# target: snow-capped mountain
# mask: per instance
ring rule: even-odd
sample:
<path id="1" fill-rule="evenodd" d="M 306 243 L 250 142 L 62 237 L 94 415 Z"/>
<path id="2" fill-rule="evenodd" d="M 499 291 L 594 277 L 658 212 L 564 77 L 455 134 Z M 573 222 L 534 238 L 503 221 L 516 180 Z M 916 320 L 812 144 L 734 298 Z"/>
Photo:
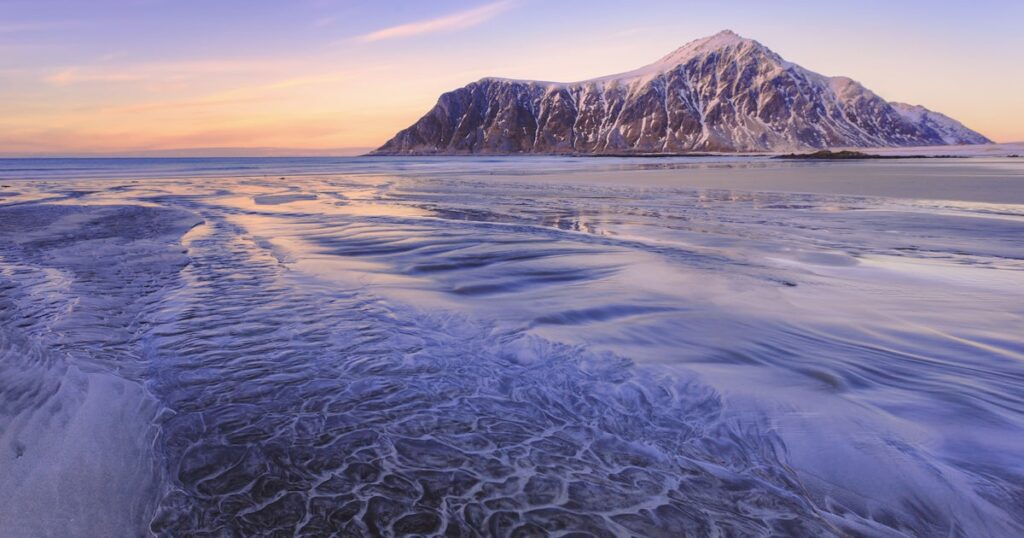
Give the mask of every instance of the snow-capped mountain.
<path id="1" fill-rule="evenodd" d="M 945 145 L 969 144 L 981 144 L 992 143 L 989 139 L 978 133 L 965 128 L 961 123 L 943 114 L 932 111 L 922 106 L 896 102 L 890 102 L 891 106 L 912 123 L 926 127 L 931 129 L 940 135 Z"/>
<path id="2" fill-rule="evenodd" d="M 652 64 L 630 72 L 573 83 L 562 83 L 486 78 L 442 95 L 432 110 L 373 153 L 378 154 L 500 154 L 523 153 L 568 154 L 671 153 L 697 151 L 786 151 L 835 147 L 878 147 L 989 143 L 988 139 L 946 116 L 921 107 L 888 102 L 850 78 L 822 76 L 787 61 L 763 45 L 727 30 L 687 44 Z"/>

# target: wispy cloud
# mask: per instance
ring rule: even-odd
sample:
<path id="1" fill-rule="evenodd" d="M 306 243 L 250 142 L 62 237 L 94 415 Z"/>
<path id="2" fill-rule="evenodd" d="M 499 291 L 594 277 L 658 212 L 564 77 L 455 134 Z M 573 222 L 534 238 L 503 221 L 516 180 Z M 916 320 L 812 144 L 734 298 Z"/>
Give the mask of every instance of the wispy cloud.
<path id="1" fill-rule="evenodd" d="M 483 23 L 512 7 L 514 2 L 507 0 L 503 0 L 463 11 L 436 18 L 423 20 L 386 28 L 360 36 L 356 40 L 362 42 L 372 42 L 391 39 L 403 38 L 426 34 L 446 32 L 469 28 Z"/>
<path id="2" fill-rule="evenodd" d="M 46 76 L 44 80 L 48 83 L 55 86 L 68 86 L 74 84 L 88 82 L 115 82 L 136 81 L 142 79 L 141 75 L 129 73 L 88 73 L 79 68 L 67 68 Z"/>
<path id="3" fill-rule="evenodd" d="M 200 96 L 195 98 L 122 105 L 100 110 L 101 112 L 130 113 L 158 111 L 168 111 L 207 108 L 215 109 L 233 105 L 244 105 L 267 100 L 273 93 L 306 86 L 329 85 L 351 78 L 350 74 L 333 74 L 292 78 L 261 85 L 247 85 Z"/>
<path id="4" fill-rule="evenodd" d="M 119 64 L 115 62 L 117 55 L 105 55 L 99 62 L 89 65 L 69 67 L 47 74 L 43 78 L 44 82 L 54 86 L 67 86 L 84 83 L 109 82 L 178 82 L 213 76 L 272 73 L 287 66 L 287 61 L 268 59 L 253 60 L 249 59 L 204 60 L 192 61 L 134 64 Z"/>

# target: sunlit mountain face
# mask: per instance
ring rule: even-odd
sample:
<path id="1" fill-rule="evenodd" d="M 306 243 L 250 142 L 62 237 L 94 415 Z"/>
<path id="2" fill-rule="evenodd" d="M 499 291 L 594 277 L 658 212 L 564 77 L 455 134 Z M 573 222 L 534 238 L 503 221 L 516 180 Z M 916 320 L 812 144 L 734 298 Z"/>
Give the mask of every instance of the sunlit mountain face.
<path id="1" fill-rule="evenodd" d="M 374 153 L 379 154 L 658 154 L 709 151 L 726 152 L 787 151 L 844 147 L 924 146 L 991 143 L 984 136 L 943 115 L 921 107 L 887 102 L 848 77 L 825 77 L 788 62 L 763 45 L 727 30 L 689 43 L 652 64 L 630 72 L 574 83 L 558 83 L 487 78 L 441 96 L 436 106 L 411 127 L 400 132 Z"/>
<path id="2" fill-rule="evenodd" d="M 632 10 L 610 1 L 573 1 L 541 6 L 522 0 L 440 0 L 429 3 L 308 0 L 286 3 L 265 0 L 205 2 L 40 0 L 3 2 L 0 18 L 0 156 L 237 156 L 355 155 L 380 147 L 433 109 L 440 95 L 488 78 L 518 81 L 590 81 L 636 70 L 693 41 L 728 28 L 769 48 L 772 53 L 759 59 L 733 56 L 632 86 L 626 79 L 619 89 L 569 84 L 560 92 L 490 83 L 477 94 L 509 93 L 525 100 L 531 110 L 496 126 L 491 119 L 462 129 L 461 136 L 483 130 L 489 149 L 577 153 L 597 151 L 673 151 L 776 147 L 785 150 L 874 140 L 903 146 L 937 131 L 944 143 L 956 131 L 938 112 L 1001 144 L 1024 140 L 1024 113 L 1019 105 L 1024 73 L 1014 67 L 1024 40 L 1016 24 L 1024 15 L 1024 5 L 1013 0 L 980 0 L 974 3 L 868 0 L 855 9 L 828 3 L 781 2 L 768 9 L 750 0 L 717 5 L 689 5 L 667 0 L 649 0 Z M 843 94 L 812 74 L 857 80 L 863 106 L 828 97 Z M 529 128 L 530 123 L 544 124 L 539 137 L 512 138 L 507 148 L 495 141 L 503 129 Z M 599 106 L 602 101 L 627 109 L 623 119 Z M 895 103 L 917 104 L 933 112 L 927 117 Z M 771 58 L 777 55 L 804 68 L 789 70 Z M 429 147 L 452 151 L 450 139 L 441 146 L 428 135 Z M 901 127 L 893 134 L 876 129 L 876 124 Z M 579 113 L 579 123 L 570 130 L 567 120 Z M 743 71 L 727 72 L 733 60 Z M 682 60 L 658 71 L 674 71 Z"/>
<path id="3" fill-rule="evenodd" d="M 89 537 L 861 537 L 1007 538 L 1024 535 L 1024 144 L 1023 3 L 1015 0 L 812 2 L 437 0 L 431 2 L 274 0 L 0 0 L 0 537 Z"/>

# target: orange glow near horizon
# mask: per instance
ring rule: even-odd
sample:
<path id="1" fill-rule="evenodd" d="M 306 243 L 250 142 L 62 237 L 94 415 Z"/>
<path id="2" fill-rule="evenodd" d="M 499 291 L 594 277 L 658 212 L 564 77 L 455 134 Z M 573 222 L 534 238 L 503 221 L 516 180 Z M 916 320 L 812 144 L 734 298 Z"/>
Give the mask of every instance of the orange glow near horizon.
<path id="1" fill-rule="evenodd" d="M 731 17 L 693 17 L 685 24 L 669 24 L 657 18 L 622 21 L 612 5 L 565 33 L 524 26 L 530 11 L 547 7 L 530 1 L 441 2 L 442 7 L 417 13 L 376 14 L 374 19 L 337 27 L 339 17 L 322 14 L 343 4 L 322 0 L 309 3 L 309 24 L 270 38 L 254 38 L 250 52 L 230 41 L 181 51 L 181 42 L 156 43 L 149 55 L 111 50 L 114 39 L 101 40 L 105 19 L 83 29 L 54 29 L 38 21 L 0 27 L 0 153 L 93 153 L 190 148 L 298 148 L 314 150 L 376 147 L 427 112 L 441 93 L 486 76 L 572 81 L 629 70 L 654 60 L 685 42 L 732 25 L 737 32 L 765 43 L 789 60 L 826 75 L 849 75 L 887 99 L 920 104 L 948 115 L 998 142 L 1024 141 L 1024 74 L 1018 69 L 993 70 L 1008 60 L 977 54 L 986 44 L 969 45 L 922 41 L 931 28 L 918 29 L 914 35 L 860 40 L 856 28 L 838 37 L 827 26 L 795 34 L 775 21 L 757 25 L 739 11 Z M 72 59 L 63 49 L 76 36 L 91 47 Z M 149 38 L 140 31 L 120 37 L 126 49 Z M 1020 38 L 1011 35 L 999 50 L 1005 55 Z M 267 19 L 284 16 L 263 6 Z M 739 25 L 720 22 L 739 18 Z M 178 26 L 190 27 L 185 17 Z"/>

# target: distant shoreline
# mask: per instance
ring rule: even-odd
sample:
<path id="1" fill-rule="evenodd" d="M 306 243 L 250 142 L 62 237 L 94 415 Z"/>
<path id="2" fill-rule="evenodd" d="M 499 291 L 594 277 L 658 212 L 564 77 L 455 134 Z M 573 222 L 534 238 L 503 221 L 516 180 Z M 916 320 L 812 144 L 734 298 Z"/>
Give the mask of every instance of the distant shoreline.
<path id="1" fill-rule="evenodd" d="M 1018 154 L 998 155 L 916 154 L 896 154 L 892 155 L 843 151 L 839 152 L 820 152 L 782 154 L 762 153 L 653 153 L 635 154 L 631 153 L 569 154 L 529 153 L 462 153 L 456 154 L 434 153 L 412 154 L 389 154 L 369 153 L 358 157 L 377 158 L 533 158 L 539 157 L 559 158 L 629 158 L 652 159 L 683 158 L 723 158 L 732 157 L 783 160 L 836 161 L 865 160 L 932 159 L 960 159 L 985 157 L 1018 158 L 1023 156 Z"/>
<path id="2" fill-rule="evenodd" d="M 162 154 L 110 153 L 84 154 L 40 154 L 0 153 L 0 160 L 150 160 L 155 161 L 233 159 L 237 160 L 294 159 L 342 159 L 372 157 L 425 158 L 500 158 L 530 157 L 551 158 L 628 158 L 643 159 L 736 158 L 831 161 L 839 160 L 902 159 L 948 159 L 974 157 L 1007 158 L 1021 158 L 1024 154 L 1024 142 L 990 144 L 910 147 L 838 148 L 800 152 L 712 152 L 704 151 L 664 153 L 656 152 L 552 153 L 519 152 L 515 153 L 447 153 L 443 152 L 401 153 L 380 152 L 367 150 L 357 153 L 347 151 L 331 154 L 314 151 L 309 153 L 265 154 L 244 154 L 238 149 L 220 154 L 210 149 L 191 154 L 186 150 L 169 150 Z"/>
<path id="3" fill-rule="evenodd" d="M 772 156 L 773 159 L 786 160 L 860 160 L 889 159 L 937 159 L 960 158 L 968 158 L 971 156 L 965 155 L 886 155 L 847 150 L 839 151 L 821 150 L 810 153 L 792 153 Z"/>

